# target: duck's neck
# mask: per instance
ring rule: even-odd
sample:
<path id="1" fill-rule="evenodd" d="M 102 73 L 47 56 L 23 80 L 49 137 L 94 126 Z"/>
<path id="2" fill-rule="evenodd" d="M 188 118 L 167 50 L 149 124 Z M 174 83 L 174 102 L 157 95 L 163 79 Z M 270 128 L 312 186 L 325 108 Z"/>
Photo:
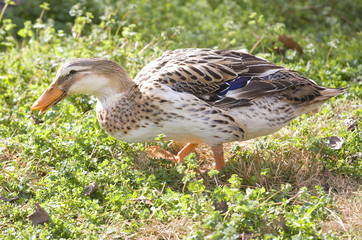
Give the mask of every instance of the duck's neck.
<path id="1" fill-rule="evenodd" d="M 116 80 L 103 79 L 101 80 L 104 84 L 94 91 L 92 95 L 96 96 L 97 98 L 100 102 L 104 102 L 114 97 L 114 96 L 126 94 L 136 85 L 130 78 L 129 80 L 123 79 L 120 82 L 118 79 Z"/>
<path id="2" fill-rule="evenodd" d="M 96 108 L 97 114 L 111 114 L 109 113 L 114 112 L 123 113 L 120 115 L 125 115 L 129 114 L 134 111 L 135 111 L 135 106 L 140 103 L 139 102 L 142 97 L 142 95 L 138 88 L 136 84 L 135 84 L 126 92 L 121 92 L 123 93 L 116 92 L 110 93 L 106 95 L 98 95 L 97 98 L 97 103 Z"/>
<path id="3" fill-rule="evenodd" d="M 98 80 L 99 84 L 99 86 L 95 92 L 94 93 L 95 97 L 96 96 L 99 101 L 103 101 L 108 98 L 111 98 L 112 96 L 124 93 L 128 93 L 133 86 L 135 86 L 135 82 L 131 79 L 127 73 L 122 67 L 118 66 L 117 68 L 113 68 L 112 71 L 103 71 L 101 75 L 97 75 L 94 77 L 99 78 L 104 78 Z"/>

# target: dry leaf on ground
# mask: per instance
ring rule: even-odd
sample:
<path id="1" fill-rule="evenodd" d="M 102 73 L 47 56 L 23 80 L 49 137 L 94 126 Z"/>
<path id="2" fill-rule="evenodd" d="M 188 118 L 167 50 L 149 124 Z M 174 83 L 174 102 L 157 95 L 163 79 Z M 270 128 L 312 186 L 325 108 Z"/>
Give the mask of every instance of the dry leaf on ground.
<path id="1" fill-rule="evenodd" d="M 4 196 L 1 196 L 0 199 L 1 200 L 5 202 L 10 202 L 10 203 L 14 202 L 20 198 L 19 196 L 14 197 L 12 198 L 8 198 Z"/>
<path id="2" fill-rule="evenodd" d="M 299 53 L 303 53 L 303 50 L 301 46 L 292 39 L 287 37 L 288 36 L 284 35 L 285 34 L 279 36 L 278 40 L 283 43 L 286 48 L 289 49 L 297 50 Z"/>
<path id="3" fill-rule="evenodd" d="M 337 150 L 342 148 L 343 142 L 344 142 L 343 138 L 342 138 L 338 136 L 333 136 L 331 137 L 323 138 L 322 141 L 322 143 L 329 147 L 329 148 Z"/>
<path id="4" fill-rule="evenodd" d="M 220 202 L 214 202 L 213 205 L 214 206 L 216 210 L 220 211 L 220 213 L 226 213 L 228 210 L 228 206 L 226 201 L 224 200 Z"/>
<path id="5" fill-rule="evenodd" d="M 85 194 L 86 195 L 90 195 L 95 192 L 96 192 L 97 188 L 98 190 L 98 186 L 97 182 L 93 182 L 89 184 L 90 185 L 85 186 L 83 190 L 86 191 Z"/>
<path id="6" fill-rule="evenodd" d="M 140 197 L 136 198 L 129 199 L 132 201 L 137 202 L 139 202 L 137 201 L 144 203 L 144 204 L 153 205 L 153 202 L 149 199 L 142 195 Z"/>
<path id="7" fill-rule="evenodd" d="M 32 222 L 34 225 L 43 224 L 49 220 L 49 216 L 47 212 L 41 207 L 40 207 L 39 203 L 35 203 L 36 208 L 33 213 L 28 216 L 28 217 Z"/>
<path id="8" fill-rule="evenodd" d="M 348 131 L 352 131 L 356 129 L 358 125 L 358 123 L 356 119 L 356 116 L 352 116 L 348 118 L 347 118 L 344 122 L 346 126 L 347 130 Z"/>

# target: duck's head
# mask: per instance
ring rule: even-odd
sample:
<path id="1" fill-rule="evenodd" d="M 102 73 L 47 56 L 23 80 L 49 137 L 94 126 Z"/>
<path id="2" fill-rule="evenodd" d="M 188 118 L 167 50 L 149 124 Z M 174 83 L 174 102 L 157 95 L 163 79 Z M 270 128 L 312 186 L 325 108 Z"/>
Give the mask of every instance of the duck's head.
<path id="1" fill-rule="evenodd" d="M 31 108 L 33 110 L 40 110 L 39 114 L 41 115 L 69 95 L 80 94 L 94 95 L 101 101 L 112 95 L 128 91 L 134 84 L 132 80 L 121 66 L 115 62 L 106 59 L 94 58 L 80 58 L 66 62 L 58 71 L 55 78 L 51 84 L 39 98 L 34 103 Z"/>

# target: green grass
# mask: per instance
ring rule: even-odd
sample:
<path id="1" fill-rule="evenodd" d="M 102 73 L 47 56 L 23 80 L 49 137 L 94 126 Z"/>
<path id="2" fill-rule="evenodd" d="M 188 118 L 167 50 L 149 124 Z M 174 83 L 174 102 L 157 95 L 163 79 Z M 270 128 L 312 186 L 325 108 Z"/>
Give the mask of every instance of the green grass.
<path id="1" fill-rule="evenodd" d="M 0 187 L 0 217 L 0 239 L 99 239 L 251 239 L 359 239 L 361 234 L 361 213 L 362 133 L 360 125 L 353 131 L 347 131 L 344 120 L 353 115 L 359 123 L 362 115 L 361 105 L 362 57 L 361 46 L 362 38 L 360 13 L 362 9 L 360 1 L 310 1 L 288 3 L 278 0 L 266 5 L 256 1 L 135 1 L 105 1 L 105 6 L 91 1 L 69 1 L 62 4 L 50 0 L 50 9 L 39 1 L 24 1 L 19 7 L 10 9 L 0 20 Z M 98 125 L 94 111 L 95 99 L 87 96 L 72 96 L 40 117 L 30 110 L 30 106 L 51 82 L 58 67 L 67 59 L 78 57 L 103 57 L 118 61 L 133 77 L 146 64 L 167 50 L 186 47 L 239 49 L 244 48 L 271 61 L 297 71 L 324 86 L 333 87 L 348 87 L 348 93 L 326 102 L 316 115 L 304 115 L 277 133 L 246 142 L 226 144 L 227 167 L 220 174 L 212 170 L 212 159 L 209 149 L 202 146 L 183 163 L 176 166 L 165 160 L 148 159 L 145 155 L 145 150 L 149 144 L 125 143 L 108 136 Z M 28 217 L 35 209 L 36 202 L 50 214 L 50 220 L 44 225 L 33 225 Z M 339 136 L 345 140 L 341 149 L 333 150 L 321 144 L 321 138 Z M 278 38 L 283 33 L 303 47 L 303 54 L 285 48 Z M 82 188 L 95 181 L 99 184 L 98 190 L 89 197 Z M 18 200 L 10 202 L 5 200 L 17 196 Z M 44 122 L 39 123 L 33 117 Z"/>

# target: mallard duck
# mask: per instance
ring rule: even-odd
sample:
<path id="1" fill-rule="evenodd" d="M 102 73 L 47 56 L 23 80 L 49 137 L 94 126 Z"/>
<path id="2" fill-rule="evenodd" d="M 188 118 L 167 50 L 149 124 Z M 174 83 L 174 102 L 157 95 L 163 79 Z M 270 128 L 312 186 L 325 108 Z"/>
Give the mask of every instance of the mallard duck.
<path id="1" fill-rule="evenodd" d="M 172 51 L 168 51 L 144 67 L 133 80 L 121 66 L 114 61 L 98 58 L 81 58 L 68 61 L 59 69 L 53 82 L 32 106 L 32 110 L 40 110 L 40 115 L 69 95 L 76 94 L 94 95 L 98 99 L 96 107 L 97 118 L 102 128 L 119 140 L 130 142 L 153 142 L 158 135 L 164 134 L 166 140 L 188 143 L 175 156 L 161 149 L 162 154 L 178 164 L 201 143 L 211 146 L 215 160 L 215 169 L 220 170 L 224 168 L 223 143 L 235 141 L 242 141 L 274 133 L 302 114 L 316 109 L 325 101 L 344 92 L 345 88 L 326 88 L 317 85 L 314 81 L 259 57 L 237 50 L 187 49 L 179 49 Z M 149 150 L 156 155 L 160 148 L 154 147 Z"/>

